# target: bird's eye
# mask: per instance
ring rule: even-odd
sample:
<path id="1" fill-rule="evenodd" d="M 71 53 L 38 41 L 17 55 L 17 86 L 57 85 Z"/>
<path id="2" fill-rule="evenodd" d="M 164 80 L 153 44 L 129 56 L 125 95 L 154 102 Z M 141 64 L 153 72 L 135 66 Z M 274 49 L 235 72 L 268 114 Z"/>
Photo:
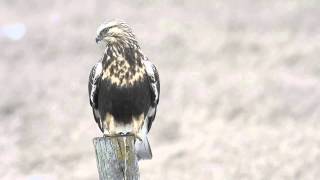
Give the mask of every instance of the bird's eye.
<path id="1" fill-rule="evenodd" d="M 108 32 L 109 28 L 105 28 L 101 33 L 102 34 L 106 34 Z"/>

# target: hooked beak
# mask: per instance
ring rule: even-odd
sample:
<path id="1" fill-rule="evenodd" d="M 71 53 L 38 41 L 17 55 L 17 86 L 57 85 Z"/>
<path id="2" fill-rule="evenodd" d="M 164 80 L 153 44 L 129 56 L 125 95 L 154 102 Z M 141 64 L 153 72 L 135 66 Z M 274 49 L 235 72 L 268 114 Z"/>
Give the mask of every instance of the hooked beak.
<path id="1" fill-rule="evenodd" d="M 95 42 L 96 40 L 96 44 L 97 43 L 102 40 L 100 37 L 96 37 Z"/>

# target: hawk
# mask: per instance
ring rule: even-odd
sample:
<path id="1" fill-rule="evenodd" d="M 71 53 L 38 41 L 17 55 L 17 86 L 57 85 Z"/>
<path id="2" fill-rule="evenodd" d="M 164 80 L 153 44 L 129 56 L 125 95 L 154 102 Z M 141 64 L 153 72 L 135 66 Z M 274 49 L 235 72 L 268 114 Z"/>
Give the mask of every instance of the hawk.
<path id="1" fill-rule="evenodd" d="M 138 159 L 152 159 L 152 154 L 149 143 L 147 138 L 147 134 L 150 130 L 156 115 L 157 107 L 159 100 L 160 86 L 159 75 L 155 65 L 143 54 L 134 34 L 131 28 L 125 22 L 119 21 L 111 21 L 111 22 L 100 25 L 97 30 L 96 42 L 103 42 L 105 45 L 105 50 L 103 56 L 93 67 L 90 72 L 88 88 L 89 92 L 89 98 L 95 120 L 103 134 L 107 136 L 116 136 L 130 134 L 135 136 L 138 140 L 134 141 Z"/>

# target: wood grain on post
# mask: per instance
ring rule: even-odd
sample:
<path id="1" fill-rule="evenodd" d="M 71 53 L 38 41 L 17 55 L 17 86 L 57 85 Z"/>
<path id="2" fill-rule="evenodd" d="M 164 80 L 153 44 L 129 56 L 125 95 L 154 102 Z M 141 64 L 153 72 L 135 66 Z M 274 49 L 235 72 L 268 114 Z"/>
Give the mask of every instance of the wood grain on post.
<path id="1" fill-rule="evenodd" d="M 117 137 L 97 137 L 93 139 L 96 155 L 97 165 L 99 173 L 99 180 L 139 180 L 139 175 L 138 160 L 136 156 L 134 143 L 135 139 L 134 136 L 119 136 Z"/>

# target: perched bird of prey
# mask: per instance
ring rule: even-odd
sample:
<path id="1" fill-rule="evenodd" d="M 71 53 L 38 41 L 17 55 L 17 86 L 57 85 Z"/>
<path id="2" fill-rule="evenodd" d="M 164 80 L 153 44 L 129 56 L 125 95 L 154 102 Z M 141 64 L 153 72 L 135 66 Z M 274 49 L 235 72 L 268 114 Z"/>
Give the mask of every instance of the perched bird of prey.
<path id="1" fill-rule="evenodd" d="M 100 129 L 106 136 L 115 136 L 129 134 L 134 135 L 137 139 L 135 143 L 136 152 L 139 159 L 151 159 L 152 155 L 147 136 L 147 134 L 150 130 L 156 115 L 157 106 L 159 101 L 160 85 L 159 76 L 155 65 L 149 61 L 147 57 L 143 54 L 132 30 L 125 22 L 119 21 L 111 21 L 111 22 L 100 25 L 97 30 L 96 42 L 103 42 L 105 45 L 105 51 L 101 60 L 94 65 L 90 73 L 88 86 L 90 103 L 93 110 L 94 118 Z"/>

